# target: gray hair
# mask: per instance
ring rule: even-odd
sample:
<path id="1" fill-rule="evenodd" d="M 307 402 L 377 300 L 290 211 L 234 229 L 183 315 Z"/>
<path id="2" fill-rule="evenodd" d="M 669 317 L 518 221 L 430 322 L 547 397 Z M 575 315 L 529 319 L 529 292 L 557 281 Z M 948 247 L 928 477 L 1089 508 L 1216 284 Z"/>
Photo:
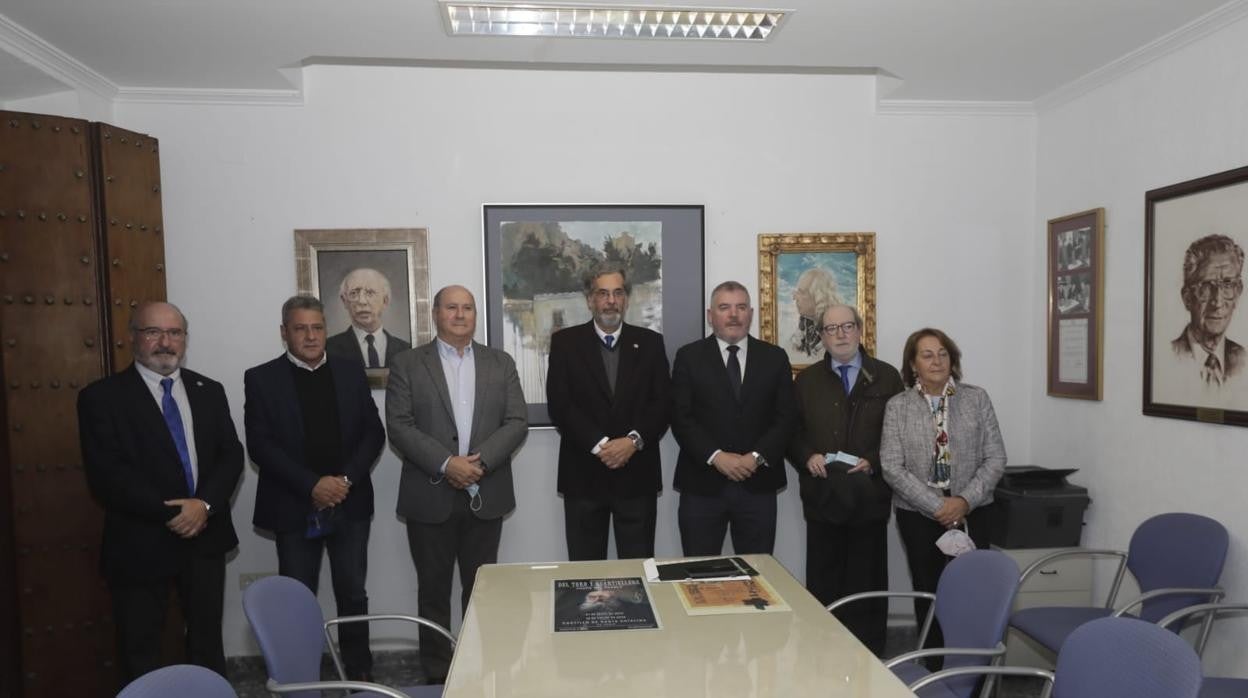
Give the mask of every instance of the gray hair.
<path id="1" fill-rule="evenodd" d="M 820 318 L 821 323 L 826 324 L 826 316 L 828 312 L 838 308 L 846 308 L 850 310 L 853 318 L 853 321 L 861 331 L 863 328 L 863 322 L 858 310 L 855 306 L 844 304 L 833 304 L 826 308 Z"/>
<path id="2" fill-rule="evenodd" d="M 713 290 L 711 294 L 712 302 L 716 294 L 723 292 L 732 292 L 737 291 L 744 292 L 749 300 L 749 290 L 742 284 L 734 280 L 727 280 L 717 285 Z"/>
<path id="3" fill-rule="evenodd" d="M 631 284 L 628 280 L 626 270 L 622 266 L 616 265 L 599 265 L 584 276 L 583 283 L 583 290 L 584 294 L 587 298 L 592 295 L 597 279 L 603 276 L 613 274 L 617 274 L 621 275 L 624 290 L 627 295 L 631 295 Z"/>
<path id="4" fill-rule="evenodd" d="M 1195 280 L 1195 274 L 1209 257 L 1216 254 L 1228 254 L 1233 257 L 1241 274 L 1244 266 L 1245 253 L 1242 248 L 1231 238 L 1225 235 L 1217 234 L 1211 234 L 1194 241 L 1186 250 L 1183 262 L 1183 270 L 1184 288 L 1191 286 Z"/>
<path id="5" fill-rule="evenodd" d="M 291 314 L 296 310 L 312 310 L 320 313 L 324 316 L 324 307 L 322 301 L 313 296 L 307 295 L 294 295 L 284 302 L 281 312 L 282 316 L 282 324 L 287 326 Z"/>
<path id="6" fill-rule="evenodd" d="M 392 297 L 392 292 L 390 283 L 387 277 L 381 272 L 372 268 L 363 267 L 351 270 L 344 276 L 340 285 L 340 296 L 345 297 L 348 291 L 347 280 L 357 273 L 369 273 L 380 279 L 383 293 L 388 298 Z"/>

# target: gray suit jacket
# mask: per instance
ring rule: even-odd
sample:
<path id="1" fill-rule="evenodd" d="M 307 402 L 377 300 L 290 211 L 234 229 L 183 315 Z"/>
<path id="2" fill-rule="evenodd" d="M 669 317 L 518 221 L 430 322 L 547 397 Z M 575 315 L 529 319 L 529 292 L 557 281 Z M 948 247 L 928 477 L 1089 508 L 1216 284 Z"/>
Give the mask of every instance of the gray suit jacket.
<path id="1" fill-rule="evenodd" d="M 436 524 L 448 520 L 454 497 L 467 497 L 466 492 L 453 488 L 439 471 L 447 458 L 458 453 L 457 433 L 449 391 L 435 341 L 397 355 L 391 364 L 386 396 L 387 431 L 392 445 L 404 460 L 396 513 L 413 522 Z M 474 514 L 481 519 L 500 518 L 515 508 L 515 501 L 510 459 L 527 435 L 526 403 L 512 358 L 506 353 L 474 342 L 475 396 L 469 453 L 478 452 L 487 474 L 480 480 L 481 509 Z"/>
<path id="2" fill-rule="evenodd" d="M 894 506 L 903 509 L 917 511 L 931 517 L 943 504 L 942 493 L 927 485 L 933 459 L 935 434 L 931 408 L 926 398 L 912 388 L 892 397 L 886 405 L 880 451 L 884 479 L 894 490 Z M 953 495 L 963 497 L 973 509 L 992 502 L 994 490 L 1004 471 L 1007 457 L 997 420 L 989 396 L 982 388 L 958 382 L 955 393 L 949 399 L 948 433 L 952 462 L 950 489 Z"/>

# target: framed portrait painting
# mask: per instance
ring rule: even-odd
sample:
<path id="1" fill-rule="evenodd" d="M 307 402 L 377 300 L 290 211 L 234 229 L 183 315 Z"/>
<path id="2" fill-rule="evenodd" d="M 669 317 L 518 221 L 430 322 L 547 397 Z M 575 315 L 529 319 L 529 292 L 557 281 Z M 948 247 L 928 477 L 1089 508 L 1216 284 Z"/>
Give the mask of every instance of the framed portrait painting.
<path id="1" fill-rule="evenodd" d="M 876 330 L 875 313 L 875 234 L 870 232 L 855 233 L 763 234 L 758 235 L 759 303 L 760 337 L 785 349 L 795 373 L 820 360 L 824 353 L 820 332 L 824 310 L 831 305 L 848 305 L 856 307 L 863 321 L 862 343 L 871 354 L 875 353 Z"/>
<path id="2" fill-rule="evenodd" d="M 1104 208 L 1097 209 L 1048 220 L 1047 241 L 1048 272 L 1047 359 L 1047 391 L 1050 396 L 1100 400 L 1102 393 L 1103 262 L 1104 228 Z"/>
<path id="3" fill-rule="evenodd" d="M 484 205 L 483 214 L 485 262 L 487 343 L 509 353 L 515 360 L 528 407 L 530 427 L 551 426 L 545 394 L 550 335 L 563 328 L 587 322 L 592 318 L 583 289 L 587 274 L 604 263 L 624 267 L 632 288 L 624 322 L 662 332 L 670 361 L 679 347 L 704 336 L 703 269 L 704 209 L 699 205 Z"/>
<path id="4" fill-rule="evenodd" d="M 1248 427 L 1248 321 L 1237 307 L 1244 290 L 1244 250 L 1248 243 L 1248 166 L 1146 192 L 1145 302 L 1143 400 L 1143 414 Z"/>
<path id="5" fill-rule="evenodd" d="M 328 337 L 327 353 L 360 360 L 374 388 L 384 388 L 390 361 L 399 351 L 431 341 L 433 335 L 430 299 L 427 229 L 404 228 L 400 229 L 323 229 L 294 231 L 298 293 L 316 296 L 324 305 Z"/>

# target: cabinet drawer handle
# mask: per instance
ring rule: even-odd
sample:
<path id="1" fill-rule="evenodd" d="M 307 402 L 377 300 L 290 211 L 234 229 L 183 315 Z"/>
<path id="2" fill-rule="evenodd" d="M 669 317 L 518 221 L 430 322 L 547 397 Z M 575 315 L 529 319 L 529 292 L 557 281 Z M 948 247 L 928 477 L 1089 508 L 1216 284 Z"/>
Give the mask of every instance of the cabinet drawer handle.
<path id="1" fill-rule="evenodd" d="M 1054 575 L 1058 574 L 1058 570 L 1043 570 L 1043 569 L 1038 572 L 1042 575 Z"/>

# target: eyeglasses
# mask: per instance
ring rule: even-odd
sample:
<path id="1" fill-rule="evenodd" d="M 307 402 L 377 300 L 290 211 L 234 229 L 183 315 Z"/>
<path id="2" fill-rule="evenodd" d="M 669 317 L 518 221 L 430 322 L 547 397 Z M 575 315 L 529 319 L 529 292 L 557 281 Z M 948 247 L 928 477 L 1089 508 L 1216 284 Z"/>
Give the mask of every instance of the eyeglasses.
<path id="1" fill-rule="evenodd" d="M 594 291 L 593 295 L 598 299 L 605 300 L 612 297 L 616 299 L 622 299 L 627 297 L 627 292 L 623 289 L 618 289 L 610 290 L 601 288 Z"/>
<path id="2" fill-rule="evenodd" d="M 346 299 L 353 301 L 359 300 L 362 296 L 369 300 L 374 299 L 379 293 L 379 291 L 371 288 L 355 288 L 349 290 L 346 294 Z"/>
<path id="3" fill-rule="evenodd" d="M 838 333 L 838 331 L 842 331 L 846 334 L 852 333 L 858 327 L 858 323 L 852 321 L 836 324 L 836 323 L 824 325 L 820 328 L 821 332 L 827 335 L 834 335 Z"/>
<path id="4" fill-rule="evenodd" d="M 133 330 L 147 341 L 152 342 L 159 341 L 162 337 L 166 337 L 172 341 L 180 341 L 186 338 L 186 331 L 180 328 L 174 328 L 164 329 L 156 327 L 146 327 L 142 328 L 136 328 Z"/>
<path id="5" fill-rule="evenodd" d="M 1220 299 L 1229 300 L 1235 298 L 1242 292 L 1243 286 L 1242 280 L 1236 279 L 1220 279 L 1205 281 L 1193 284 L 1197 298 L 1201 301 L 1208 301 L 1214 296 L 1215 290 Z"/>

